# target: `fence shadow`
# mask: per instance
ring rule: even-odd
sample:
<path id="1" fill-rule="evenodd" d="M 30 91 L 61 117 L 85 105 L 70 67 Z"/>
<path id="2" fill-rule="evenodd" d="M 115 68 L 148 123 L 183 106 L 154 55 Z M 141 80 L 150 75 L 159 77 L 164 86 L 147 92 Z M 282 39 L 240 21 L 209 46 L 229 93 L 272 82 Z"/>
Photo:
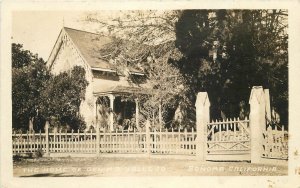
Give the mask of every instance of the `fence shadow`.
<path id="1" fill-rule="evenodd" d="M 65 175 L 62 173 L 38 173 L 40 174 L 35 174 L 23 176 L 17 176 L 20 177 L 86 177 L 89 175 Z"/>

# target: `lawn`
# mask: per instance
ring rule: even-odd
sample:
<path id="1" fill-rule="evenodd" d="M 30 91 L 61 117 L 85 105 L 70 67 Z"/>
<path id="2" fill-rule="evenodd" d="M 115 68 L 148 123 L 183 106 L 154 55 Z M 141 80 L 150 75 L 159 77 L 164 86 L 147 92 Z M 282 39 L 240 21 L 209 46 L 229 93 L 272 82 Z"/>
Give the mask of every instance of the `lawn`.
<path id="1" fill-rule="evenodd" d="M 15 177 L 43 177 L 47 176 L 54 177 L 75 177 L 98 176 L 241 176 L 239 175 L 246 176 L 276 176 L 287 175 L 288 171 L 287 165 L 277 165 L 255 164 L 244 162 L 204 162 L 193 160 L 169 159 L 137 158 L 128 158 L 114 157 L 116 158 L 98 157 L 83 158 L 75 157 L 67 157 L 63 158 L 50 158 L 28 159 L 24 159 L 14 160 L 13 164 L 14 168 L 13 172 Z"/>

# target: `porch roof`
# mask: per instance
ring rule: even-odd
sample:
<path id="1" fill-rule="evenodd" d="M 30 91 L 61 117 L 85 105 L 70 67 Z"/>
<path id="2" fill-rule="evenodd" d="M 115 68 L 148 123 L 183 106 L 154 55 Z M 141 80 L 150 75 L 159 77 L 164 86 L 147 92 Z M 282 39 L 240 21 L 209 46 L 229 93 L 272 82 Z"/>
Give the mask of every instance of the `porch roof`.
<path id="1" fill-rule="evenodd" d="M 145 88 L 141 87 L 128 86 L 116 85 L 117 86 L 112 86 L 105 88 L 98 89 L 98 91 L 94 92 L 94 95 L 98 95 L 115 94 L 151 94 L 152 89 Z"/>
<path id="2" fill-rule="evenodd" d="M 97 95 L 116 94 L 149 94 L 154 91 L 152 90 L 147 83 L 143 84 L 136 84 L 128 82 L 128 80 L 124 79 L 116 80 L 118 81 L 108 80 L 94 79 L 92 83 L 93 85 L 93 94 L 97 96 Z"/>

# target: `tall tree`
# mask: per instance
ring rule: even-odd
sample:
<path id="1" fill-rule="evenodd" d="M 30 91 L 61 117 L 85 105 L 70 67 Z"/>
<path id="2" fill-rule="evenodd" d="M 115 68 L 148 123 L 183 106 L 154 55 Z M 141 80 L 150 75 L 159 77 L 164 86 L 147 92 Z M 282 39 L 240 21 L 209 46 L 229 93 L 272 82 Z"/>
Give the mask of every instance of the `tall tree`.
<path id="1" fill-rule="evenodd" d="M 21 44 L 14 44 L 13 42 L 12 47 L 12 111 L 13 127 L 17 129 L 29 129 L 29 121 L 37 125 L 40 120 L 39 112 L 40 108 L 43 104 L 43 98 L 41 95 L 42 91 L 46 88 L 47 82 L 51 77 L 50 73 L 46 67 L 45 62 L 40 58 L 36 55 L 32 54 L 29 50 L 24 50 Z"/>
<path id="2" fill-rule="evenodd" d="M 176 64 L 190 80 L 189 85 L 193 92 L 197 92 L 203 90 L 207 91 L 211 97 L 213 109 L 213 117 L 217 118 L 221 116 L 221 111 L 228 116 L 234 116 L 238 115 L 239 109 L 239 104 L 242 100 L 247 103 L 251 87 L 255 85 L 260 85 L 270 89 L 273 100 L 273 105 L 282 116 L 282 122 L 287 123 L 287 62 L 287 14 L 285 10 L 185 10 L 176 25 L 176 44 L 183 54 L 183 58 Z M 278 74 L 280 69 L 282 74 Z"/>
<path id="3" fill-rule="evenodd" d="M 85 90 L 88 84 L 85 78 L 85 70 L 81 67 L 76 66 L 69 72 L 64 72 L 57 75 L 52 75 L 46 66 L 44 61 L 36 55 L 27 50 L 24 50 L 22 45 L 12 43 L 12 104 L 13 128 L 16 129 L 28 130 L 30 120 L 34 125 L 35 130 L 43 129 L 45 121 L 55 119 L 59 125 L 68 125 L 72 128 L 77 129 L 79 128 L 84 129 L 85 124 L 79 113 L 79 109 L 81 102 L 85 97 Z"/>

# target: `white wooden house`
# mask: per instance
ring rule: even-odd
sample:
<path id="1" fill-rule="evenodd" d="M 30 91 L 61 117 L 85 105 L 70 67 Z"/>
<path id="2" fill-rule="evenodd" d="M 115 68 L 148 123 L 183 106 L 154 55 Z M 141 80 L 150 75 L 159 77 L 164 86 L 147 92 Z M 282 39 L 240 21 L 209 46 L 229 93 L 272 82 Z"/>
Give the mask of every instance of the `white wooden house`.
<path id="1" fill-rule="evenodd" d="M 102 96 L 105 96 L 109 98 L 109 102 L 110 110 L 107 115 L 109 121 L 108 125 L 110 130 L 113 130 L 114 113 L 116 105 L 115 102 L 116 97 L 127 93 L 129 94 L 133 92 L 141 91 L 145 88 L 145 84 L 136 84 L 129 81 L 128 76 L 129 75 L 140 77 L 144 76 L 143 71 L 131 68 L 126 68 L 127 76 L 118 73 L 112 62 L 109 62 L 101 58 L 99 51 L 104 48 L 106 44 L 110 43 L 112 39 L 108 37 L 101 36 L 97 34 L 89 32 L 63 27 L 58 37 L 47 62 L 47 65 L 50 69 L 52 73 L 57 74 L 63 71 L 67 71 L 76 65 L 84 68 L 86 72 L 86 78 L 89 84 L 86 90 L 85 100 L 81 102 L 80 112 L 88 126 L 101 122 L 101 114 L 99 114 L 99 107 L 97 103 L 97 99 Z M 138 124 L 138 118 L 139 114 L 138 109 L 138 100 L 135 100 L 135 110 L 136 124 Z M 123 116 L 126 116 L 124 109 L 119 109 L 120 113 L 123 110 Z"/>

